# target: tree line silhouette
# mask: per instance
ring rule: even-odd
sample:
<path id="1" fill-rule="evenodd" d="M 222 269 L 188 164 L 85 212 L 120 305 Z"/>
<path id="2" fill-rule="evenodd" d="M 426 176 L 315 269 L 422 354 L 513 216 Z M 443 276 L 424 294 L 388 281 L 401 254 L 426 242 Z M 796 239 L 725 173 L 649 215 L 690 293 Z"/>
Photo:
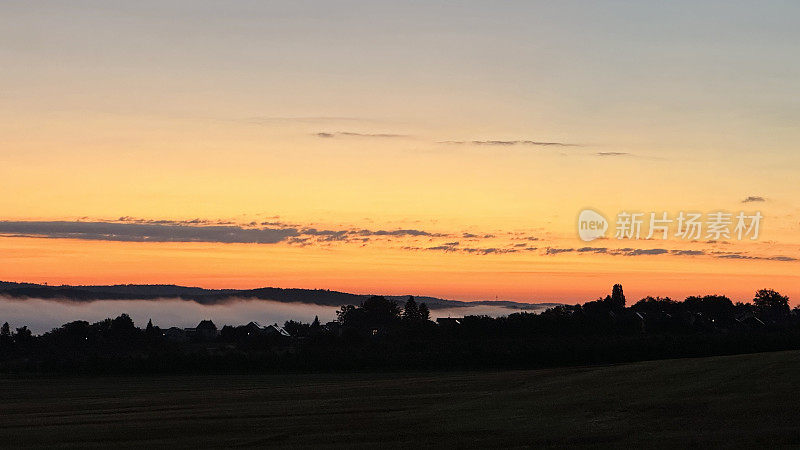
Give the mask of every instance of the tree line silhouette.
<path id="1" fill-rule="evenodd" d="M 225 326 L 220 330 L 208 319 L 191 329 L 161 329 L 149 321 L 144 329 L 138 328 L 127 314 L 94 323 L 74 321 L 36 337 L 25 326 L 12 330 L 7 322 L 0 327 L 0 372 L 89 373 L 285 371 L 522 368 L 625 362 L 650 359 L 704 356 L 800 348 L 800 308 L 790 309 L 788 298 L 771 289 L 758 290 L 751 303 L 734 302 L 721 295 L 692 296 L 680 301 L 659 297 L 646 297 L 627 307 L 622 285 L 616 284 L 608 296 L 579 305 L 560 305 L 538 313 L 520 312 L 501 317 L 471 316 L 431 320 L 427 305 L 410 297 L 403 306 L 380 296 L 371 297 L 357 305 L 343 305 L 337 312 L 337 321 L 322 324 L 317 317 L 310 324 L 293 320 L 264 327 L 255 322 L 239 326 Z"/>

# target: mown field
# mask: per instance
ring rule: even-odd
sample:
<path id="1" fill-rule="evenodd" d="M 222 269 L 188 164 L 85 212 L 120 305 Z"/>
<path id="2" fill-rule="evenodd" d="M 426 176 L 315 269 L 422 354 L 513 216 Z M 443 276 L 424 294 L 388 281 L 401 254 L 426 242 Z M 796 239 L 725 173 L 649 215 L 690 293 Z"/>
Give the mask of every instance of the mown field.
<path id="1" fill-rule="evenodd" d="M 27 447 L 182 447 L 281 446 L 285 447 L 412 446 L 627 446 L 720 446 L 747 447 L 800 446 L 800 351 L 707 358 L 658 361 L 612 366 L 497 372 L 403 374 L 356 374 L 105 377 L 101 378 L 0 378 L 0 446 Z"/>

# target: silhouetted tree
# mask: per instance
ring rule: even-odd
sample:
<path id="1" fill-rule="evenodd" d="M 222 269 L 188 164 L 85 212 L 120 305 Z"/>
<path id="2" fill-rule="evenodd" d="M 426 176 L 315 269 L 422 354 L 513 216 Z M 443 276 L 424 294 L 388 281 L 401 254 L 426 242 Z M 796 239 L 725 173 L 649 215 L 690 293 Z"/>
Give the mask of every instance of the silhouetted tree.
<path id="1" fill-rule="evenodd" d="M 309 335 L 310 324 L 300 322 L 292 320 L 287 320 L 284 324 L 283 328 L 293 337 L 304 337 Z"/>
<path id="2" fill-rule="evenodd" d="M 625 297 L 623 291 L 622 284 L 615 284 L 612 289 L 612 293 L 610 299 L 610 305 L 612 309 L 623 309 L 625 306 Z"/>
<path id="3" fill-rule="evenodd" d="M 419 319 L 423 321 L 429 321 L 430 319 L 430 313 L 429 309 L 425 303 L 420 303 L 418 307 L 418 311 Z"/>
<path id="4" fill-rule="evenodd" d="M 790 314 L 790 308 L 788 302 L 789 298 L 771 289 L 762 289 L 757 291 L 754 297 L 753 302 L 759 314 L 768 319 L 773 320 L 778 320 L 785 319 Z"/>
<path id="5" fill-rule="evenodd" d="M 364 302 L 361 307 L 364 311 L 369 324 L 389 324 L 400 318 L 400 310 L 397 304 L 393 301 L 391 301 L 382 296 L 373 296 Z"/>
<path id="6" fill-rule="evenodd" d="M 675 312 L 679 308 L 679 303 L 674 301 L 668 297 L 665 298 L 648 296 L 640 300 L 631 307 L 632 310 L 648 314 L 670 314 Z"/>
<path id="7" fill-rule="evenodd" d="M 165 337 L 150 319 L 144 331 L 137 328 L 127 314 L 97 322 L 73 321 L 40 336 L 33 336 L 25 326 L 12 333 L 9 324 L 0 327 L 0 348 L 0 372 L 23 370 L 73 373 L 76 369 L 89 371 L 194 370 L 242 369 L 247 370 L 281 369 L 338 370 L 385 368 L 507 367 L 570 364 L 586 364 L 789 349 L 800 349 L 800 308 L 788 313 L 788 298 L 772 290 L 759 290 L 752 302 L 732 304 L 728 297 L 711 295 L 691 297 L 682 302 L 660 297 L 646 297 L 627 309 L 621 285 L 615 285 L 608 297 L 576 306 L 560 305 L 538 313 L 519 312 L 506 317 L 466 316 L 436 324 L 429 322 L 429 307 L 410 297 L 403 307 L 383 297 L 370 297 L 357 306 L 342 306 L 336 314 L 341 326 L 323 327 L 317 316 L 311 324 L 288 320 L 283 326 L 293 338 L 264 330 L 256 324 L 222 328 L 218 346 L 196 345 L 216 339 L 214 323 L 206 319 L 198 325 L 194 334 L 178 328 L 168 330 Z"/>
<path id="8" fill-rule="evenodd" d="M 417 304 L 413 296 L 409 296 L 409 298 L 405 304 L 402 316 L 403 319 L 410 322 L 418 320 L 420 316 Z"/>
<path id="9" fill-rule="evenodd" d="M 161 340 L 163 336 L 160 328 L 153 325 L 151 318 L 146 327 L 145 331 L 145 335 L 150 343 L 155 343 Z"/>
<path id="10" fill-rule="evenodd" d="M 683 305 L 687 311 L 702 314 L 713 320 L 728 321 L 732 320 L 734 315 L 734 306 L 731 300 L 727 297 L 719 295 L 707 295 L 705 296 L 692 296 L 688 297 L 684 300 Z"/>
<path id="11" fill-rule="evenodd" d="M 343 326 L 355 326 L 355 322 L 359 319 L 357 317 L 361 312 L 359 308 L 353 305 L 343 305 L 336 312 L 337 317 L 337 321 Z"/>
<path id="12" fill-rule="evenodd" d="M 10 327 L 7 321 L 0 328 L 0 347 L 5 347 L 11 344 L 12 340 Z"/>
<path id="13" fill-rule="evenodd" d="M 110 331 L 115 334 L 120 333 L 118 334 L 126 333 L 130 331 L 136 329 L 133 321 L 128 314 L 123 313 L 119 316 L 111 321 L 110 327 Z"/>
<path id="14" fill-rule="evenodd" d="M 346 305 L 342 306 L 337 313 L 338 320 L 344 327 L 364 329 L 368 329 L 383 328 L 394 323 L 400 319 L 401 313 L 400 309 L 396 303 L 387 299 L 382 296 L 373 296 L 363 302 L 360 306 Z"/>
<path id="15" fill-rule="evenodd" d="M 15 343 L 24 344 L 29 343 L 32 339 L 32 335 L 31 331 L 26 327 L 28 326 L 24 326 L 16 329 L 16 333 L 14 334 L 13 339 Z"/>
<path id="16" fill-rule="evenodd" d="M 583 312 L 589 315 L 606 315 L 610 308 L 611 302 L 611 296 L 607 296 L 604 298 L 599 298 L 594 301 L 589 301 L 584 303 L 581 308 Z"/>

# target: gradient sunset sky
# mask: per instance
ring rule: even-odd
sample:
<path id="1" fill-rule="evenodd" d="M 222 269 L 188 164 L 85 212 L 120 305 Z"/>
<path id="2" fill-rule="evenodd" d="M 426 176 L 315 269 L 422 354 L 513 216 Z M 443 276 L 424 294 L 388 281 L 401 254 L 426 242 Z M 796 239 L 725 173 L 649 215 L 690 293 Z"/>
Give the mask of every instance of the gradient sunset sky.
<path id="1" fill-rule="evenodd" d="M 800 302 L 800 26 L 800 3 L 794 1 L 420 2 L 193 1 L 75 2 L 5 1 L 0 4 L 0 280 L 58 284 L 158 283 L 241 288 L 261 286 L 323 288 L 362 293 L 433 295 L 446 298 L 581 302 L 606 294 L 613 283 L 622 283 L 630 301 L 649 295 L 672 296 L 718 293 L 746 301 L 759 288 L 774 288 Z M 617 240 L 613 223 L 620 211 L 677 214 L 681 211 L 763 214 L 759 239 L 677 239 Z M 587 243 L 577 237 L 577 216 L 585 207 L 601 212 L 612 224 L 606 238 Z"/>

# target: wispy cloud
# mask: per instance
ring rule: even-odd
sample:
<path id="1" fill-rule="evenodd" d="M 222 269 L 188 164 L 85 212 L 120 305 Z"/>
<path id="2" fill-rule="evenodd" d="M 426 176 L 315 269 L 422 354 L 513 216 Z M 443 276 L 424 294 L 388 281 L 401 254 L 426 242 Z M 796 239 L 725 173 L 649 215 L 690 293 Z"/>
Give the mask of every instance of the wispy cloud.
<path id="1" fill-rule="evenodd" d="M 493 238 L 496 236 L 492 234 L 483 234 L 481 235 L 472 233 L 464 232 L 463 234 L 462 232 L 462 237 L 466 239 L 483 238 L 488 239 Z M 536 238 L 532 238 L 533 241 Z"/>
<path id="2" fill-rule="evenodd" d="M 776 256 L 756 256 L 746 255 L 738 253 L 733 253 L 729 254 L 719 255 L 715 258 L 725 259 L 754 260 L 782 261 L 787 262 L 798 261 L 798 258 L 780 255 Z"/>
<path id="3" fill-rule="evenodd" d="M 579 248 L 575 251 L 582 253 L 590 252 L 593 253 L 605 253 L 609 250 L 608 249 L 603 247 L 581 247 L 583 248 Z"/>
<path id="4" fill-rule="evenodd" d="M 625 152 L 614 152 L 608 151 L 610 152 L 598 152 L 594 154 L 597 156 L 605 157 L 624 156 L 628 156 L 632 154 Z"/>
<path id="5" fill-rule="evenodd" d="M 768 260 L 779 261 L 798 261 L 798 258 L 785 256 L 775 256 L 771 257 L 767 257 L 766 259 Z"/>
<path id="6" fill-rule="evenodd" d="M 362 229 L 330 230 L 321 230 L 314 228 L 302 228 L 299 234 L 303 236 L 315 237 L 317 241 L 326 242 L 340 241 L 341 242 L 366 242 L 375 237 L 397 237 L 404 238 L 411 237 L 415 238 L 422 237 L 435 238 L 451 236 L 445 233 L 438 233 L 415 229 L 376 230 Z"/>
<path id="7" fill-rule="evenodd" d="M 407 138 L 411 136 L 401 134 L 383 133 L 365 133 L 342 131 L 337 132 L 318 132 L 314 135 L 321 138 L 333 138 L 339 136 L 352 137 L 375 138 Z"/>
<path id="8" fill-rule="evenodd" d="M 573 252 L 576 250 L 573 248 L 553 248 L 549 247 L 545 249 L 545 254 L 549 255 L 553 255 L 561 253 Z"/>
<path id="9" fill-rule="evenodd" d="M 582 247 L 577 249 L 571 248 L 547 248 L 545 254 L 552 255 L 569 252 L 586 253 L 604 254 L 624 256 L 657 255 L 669 253 L 671 252 L 667 250 L 658 248 L 652 249 L 635 249 L 629 248 L 613 249 L 605 247 Z M 680 253 L 672 253 L 675 254 L 682 254 Z"/>
<path id="10" fill-rule="evenodd" d="M 665 249 L 657 248 L 652 249 L 635 249 L 624 253 L 625 256 L 654 255 L 659 255 L 669 253 L 669 251 Z"/>
<path id="11" fill-rule="evenodd" d="M 516 249 L 505 249 L 499 248 L 492 247 L 488 248 L 465 248 L 461 249 L 462 252 L 467 253 L 473 253 L 481 255 L 499 254 L 510 253 L 516 253 L 520 250 Z"/>
<path id="12" fill-rule="evenodd" d="M 710 256 L 716 258 L 729 259 L 783 261 L 787 262 L 798 261 L 798 258 L 786 256 L 751 256 L 740 253 L 720 252 L 714 252 L 708 253 L 703 250 L 670 249 L 656 248 L 647 249 L 621 248 L 593 247 L 571 248 L 565 248 L 547 247 L 544 252 L 545 255 L 556 255 L 566 253 L 587 253 L 604 254 L 612 256 L 624 256 L 631 257 L 656 255 L 687 256 L 691 257 L 698 256 Z"/>
<path id="13" fill-rule="evenodd" d="M 254 124 L 263 124 L 295 122 L 298 123 L 315 123 L 320 124 L 325 123 L 348 122 L 368 122 L 368 119 L 353 117 L 331 116 L 261 116 L 259 117 L 252 117 L 241 119 L 239 120 L 242 122 Z"/>
<path id="14" fill-rule="evenodd" d="M 767 199 L 761 196 L 749 196 L 744 199 L 740 202 L 742 203 L 761 202 L 765 202 L 766 200 Z"/>
<path id="15" fill-rule="evenodd" d="M 417 236 L 440 237 L 445 237 L 450 235 L 443 233 L 432 233 L 427 231 L 414 229 L 381 230 L 370 230 L 362 229 L 357 232 L 358 234 L 368 236 L 370 235 L 375 236 Z"/>
<path id="16" fill-rule="evenodd" d="M 520 248 L 479 247 L 461 247 L 459 242 L 449 242 L 428 247 L 415 247 L 409 246 L 403 247 L 404 250 L 417 251 L 430 251 L 455 252 L 468 254 L 483 255 L 517 253 L 524 251 L 529 251 L 536 250 L 536 247 Z"/>
<path id="17" fill-rule="evenodd" d="M 546 141 L 526 140 L 480 140 L 462 141 L 452 140 L 450 141 L 441 141 L 438 143 L 447 144 L 468 144 L 475 145 L 498 146 L 513 146 L 517 145 L 538 146 L 549 146 L 568 147 L 579 146 L 576 144 Z"/>
<path id="18" fill-rule="evenodd" d="M 700 250 L 671 250 L 670 253 L 675 255 L 688 256 L 695 256 L 704 255 L 705 253 L 704 251 Z"/>

